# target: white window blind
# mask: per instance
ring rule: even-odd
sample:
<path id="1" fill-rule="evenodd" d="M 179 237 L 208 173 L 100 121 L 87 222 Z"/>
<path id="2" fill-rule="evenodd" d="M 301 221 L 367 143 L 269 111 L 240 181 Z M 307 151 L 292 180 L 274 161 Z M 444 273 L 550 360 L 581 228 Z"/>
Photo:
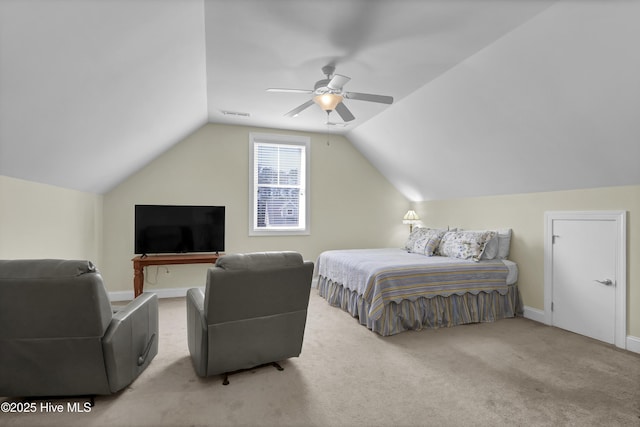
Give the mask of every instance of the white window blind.
<path id="1" fill-rule="evenodd" d="M 269 134 L 263 135 L 252 134 L 251 140 L 252 146 L 252 205 L 250 234 L 254 235 L 269 234 L 308 234 L 307 186 L 308 182 L 308 138 L 294 138 Z"/>

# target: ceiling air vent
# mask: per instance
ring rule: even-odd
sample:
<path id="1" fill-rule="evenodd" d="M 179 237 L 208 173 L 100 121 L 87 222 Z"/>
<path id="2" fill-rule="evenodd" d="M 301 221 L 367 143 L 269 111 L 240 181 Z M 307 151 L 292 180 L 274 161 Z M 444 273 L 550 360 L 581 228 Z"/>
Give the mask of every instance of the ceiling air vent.
<path id="1" fill-rule="evenodd" d="M 222 114 L 226 116 L 240 117 L 244 117 L 246 118 L 250 117 L 250 114 L 249 113 L 221 110 Z"/>

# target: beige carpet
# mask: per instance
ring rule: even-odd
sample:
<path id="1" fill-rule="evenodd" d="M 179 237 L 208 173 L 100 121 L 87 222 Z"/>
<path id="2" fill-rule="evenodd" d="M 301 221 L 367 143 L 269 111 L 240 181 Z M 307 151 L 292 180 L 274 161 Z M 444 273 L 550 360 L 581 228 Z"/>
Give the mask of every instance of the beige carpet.
<path id="1" fill-rule="evenodd" d="M 285 370 L 281 372 L 270 367 L 231 376 L 229 386 L 222 386 L 220 377 L 201 379 L 194 374 L 187 349 L 185 302 L 183 298 L 160 300 L 160 351 L 150 366 L 129 388 L 113 396 L 98 397 L 90 413 L 22 414 L 0 413 L 0 426 L 60 425 L 65 426 L 463 426 L 640 426 L 640 355 L 620 350 L 587 338 L 520 318 L 444 329 L 405 333 L 385 338 L 372 333 L 345 312 L 329 306 L 313 288 L 302 356 L 281 363 Z M 66 405 L 69 399 L 51 401 Z"/>

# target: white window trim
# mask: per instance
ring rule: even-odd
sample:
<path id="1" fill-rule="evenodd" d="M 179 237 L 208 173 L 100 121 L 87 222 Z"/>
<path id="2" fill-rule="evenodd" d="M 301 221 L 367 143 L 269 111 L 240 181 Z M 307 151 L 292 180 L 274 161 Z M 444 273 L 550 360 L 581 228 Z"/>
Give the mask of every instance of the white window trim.
<path id="1" fill-rule="evenodd" d="M 310 169 L 310 138 L 297 135 L 285 135 L 265 133 L 257 133 L 251 132 L 249 139 L 249 155 L 250 159 L 249 170 L 249 236 L 271 236 L 310 235 Z M 305 211 L 304 215 L 305 219 L 305 229 L 285 229 L 271 230 L 258 229 L 254 228 L 256 210 L 255 189 L 255 170 L 254 147 L 254 143 L 285 144 L 305 147 L 305 190 L 304 195 Z"/>

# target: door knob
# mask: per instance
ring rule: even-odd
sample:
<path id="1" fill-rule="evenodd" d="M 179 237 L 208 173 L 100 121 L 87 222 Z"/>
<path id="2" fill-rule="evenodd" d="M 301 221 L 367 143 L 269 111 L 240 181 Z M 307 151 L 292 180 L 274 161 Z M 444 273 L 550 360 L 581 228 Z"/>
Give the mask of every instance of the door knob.
<path id="1" fill-rule="evenodd" d="M 603 280 L 594 280 L 599 283 L 607 286 L 611 286 L 614 285 L 613 281 L 610 279 L 607 279 Z"/>

